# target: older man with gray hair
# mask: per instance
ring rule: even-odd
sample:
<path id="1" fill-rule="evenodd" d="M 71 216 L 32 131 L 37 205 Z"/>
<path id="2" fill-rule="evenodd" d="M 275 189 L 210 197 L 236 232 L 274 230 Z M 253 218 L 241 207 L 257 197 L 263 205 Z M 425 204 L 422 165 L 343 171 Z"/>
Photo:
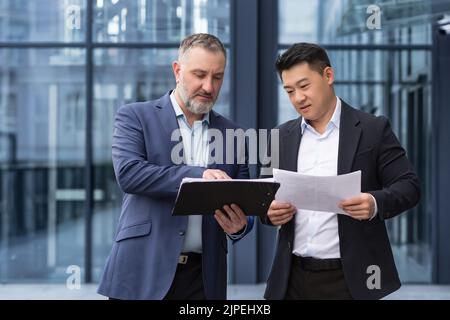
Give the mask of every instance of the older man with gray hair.
<path id="1" fill-rule="evenodd" d="M 188 177 L 210 179 L 247 179 L 249 175 L 247 162 L 241 165 L 236 157 L 233 164 L 211 163 L 208 134 L 209 129 L 219 130 L 225 136 L 226 129 L 239 129 L 236 125 L 212 110 L 222 85 L 226 63 L 226 51 L 219 39 L 209 34 L 194 34 L 183 40 L 180 46 L 178 59 L 172 65 L 177 87 L 157 100 L 126 105 L 118 110 L 115 122 L 112 151 L 114 168 L 118 184 L 124 193 L 122 210 L 114 243 L 103 274 L 98 292 L 113 299 L 226 299 L 227 269 L 227 236 L 237 241 L 252 229 L 253 219 L 247 217 L 237 205 L 230 204 L 218 209 L 214 216 L 172 216 L 171 212 L 182 179 Z M 183 161 L 181 165 L 174 162 L 170 154 L 176 143 L 170 138 L 175 130 L 181 130 Z M 203 201 L 199 193 L 197 201 Z"/>

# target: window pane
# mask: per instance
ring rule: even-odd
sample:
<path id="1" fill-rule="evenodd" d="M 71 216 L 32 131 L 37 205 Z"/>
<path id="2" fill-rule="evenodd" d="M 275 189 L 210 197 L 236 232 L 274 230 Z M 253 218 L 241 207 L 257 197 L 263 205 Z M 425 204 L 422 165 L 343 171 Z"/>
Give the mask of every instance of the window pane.
<path id="1" fill-rule="evenodd" d="M 178 42 L 191 33 L 205 32 L 216 35 L 225 43 L 229 41 L 230 36 L 230 20 L 229 15 L 230 7 L 229 0 L 118 0 L 112 1 L 94 0 L 94 29 L 93 40 L 100 42 L 149 42 L 153 43 L 164 42 Z"/>
<path id="2" fill-rule="evenodd" d="M 280 14 L 279 27 L 279 42 L 283 44 L 290 44 L 298 42 L 311 42 L 327 44 L 366 44 L 370 43 L 383 44 L 431 44 L 431 25 L 439 16 L 450 12 L 450 0 L 439 1 L 440 10 L 434 9 L 431 1 L 405 1 L 401 3 L 390 1 L 377 1 L 367 0 L 357 1 L 357 5 L 352 1 L 320 0 L 279 0 L 279 10 Z M 377 5 L 380 11 L 375 11 L 378 10 L 371 5 Z M 445 3 L 448 3 L 444 12 Z M 378 16 L 377 12 L 381 12 Z"/>
<path id="3" fill-rule="evenodd" d="M 15 41 L 19 42 L 26 41 L 47 41 L 70 42 L 85 41 L 86 21 L 86 0 L 0 0 L 0 41 Z"/>
<path id="4" fill-rule="evenodd" d="M 100 276 L 111 248 L 113 236 L 121 207 L 122 194 L 117 185 L 113 170 L 111 155 L 112 136 L 115 114 L 119 106 L 129 103 L 157 99 L 175 87 L 175 82 L 171 64 L 177 57 L 177 49 L 96 49 L 94 61 L 95 65 L 94 82 L 94 124 L 93 128 L 94 136 L 93 147 L 94 163 L 94 177 L 95 195 L 93 223 L 94 267 L 94 279 L 98 280 Z M 228 117 L 230 108 L 229 104 L 230 98 L 229 71 L 227 66 L 225 78 L 218 101 L 214 107 L 214 110 Z"/>
<path id="5" fill-rule="evenodd" d="M 65 283 L 67 266 L 74 265 L 82 268 L 84 263 L 84 216 L 85 116 L 85 72 L 84 68 L 85 54 L 84 50 L 74 49 L 0 49 L 0 133 L 0 282 L 56 281 Z"/>

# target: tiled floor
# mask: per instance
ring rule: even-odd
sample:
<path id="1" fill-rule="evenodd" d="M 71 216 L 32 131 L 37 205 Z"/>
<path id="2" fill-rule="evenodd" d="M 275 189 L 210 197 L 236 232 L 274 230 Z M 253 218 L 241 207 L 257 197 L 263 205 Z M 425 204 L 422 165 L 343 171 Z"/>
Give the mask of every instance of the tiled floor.
<path id="1" fill-rule="evenodd" d="M 0 300 L 10 299 L 17 300 L 101 300 L 106 298 L 96 293 L 97 285 L 82 285 L 80 290 L 70 290 L 61 285 L 29 284 L 8 284 L 6 285 L 0 285 Z M 390 299 L 401 299 L 409 300 L 413 299 L 428 300 L 450 300 L 450 286 L 424 285 L 404 285 L 400 290 L 385 298 Z M 260 284 L 256 285 L 230 285 L 228 288 L 228 299 L 233 300 L 261 300 L 263 295 L 265 284 Z"/>

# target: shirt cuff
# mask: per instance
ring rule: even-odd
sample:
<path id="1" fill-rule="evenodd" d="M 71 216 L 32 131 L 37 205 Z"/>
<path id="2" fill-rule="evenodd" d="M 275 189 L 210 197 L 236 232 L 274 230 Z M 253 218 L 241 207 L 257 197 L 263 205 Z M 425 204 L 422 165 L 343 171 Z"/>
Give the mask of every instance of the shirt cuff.
<path id="1" fill-rule="evenodd" d="M 247 227 L 248 223 L 247 223 L 244 228 L 236 233 L 232 234 L 231 235 L 227 233 L 227 236 L 232 240 L 237 240 L 242 238 L 246 232 L 247 231 Z"/>
<path id="2" fill-rule="evenodd" d="M 368 220 L 370 221 L 375 218 L 378 212 L 377 203 L 376 199 L 375 198 L 372 194 L 369 193 L 369 195 L 373 198 L 374 202 L 374 213 L 370 219 Z"/>

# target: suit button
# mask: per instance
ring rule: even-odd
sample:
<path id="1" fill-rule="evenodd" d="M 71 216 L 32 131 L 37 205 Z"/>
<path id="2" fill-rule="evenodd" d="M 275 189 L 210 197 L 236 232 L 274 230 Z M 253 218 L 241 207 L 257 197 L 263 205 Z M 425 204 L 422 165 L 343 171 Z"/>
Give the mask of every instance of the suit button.
<path id="1" fill-rule="evenodd" d="M 180 236 L 184 236 L 185 235 L 185 231 L 181 230 L 180 229 L 179 234 Z"/>

